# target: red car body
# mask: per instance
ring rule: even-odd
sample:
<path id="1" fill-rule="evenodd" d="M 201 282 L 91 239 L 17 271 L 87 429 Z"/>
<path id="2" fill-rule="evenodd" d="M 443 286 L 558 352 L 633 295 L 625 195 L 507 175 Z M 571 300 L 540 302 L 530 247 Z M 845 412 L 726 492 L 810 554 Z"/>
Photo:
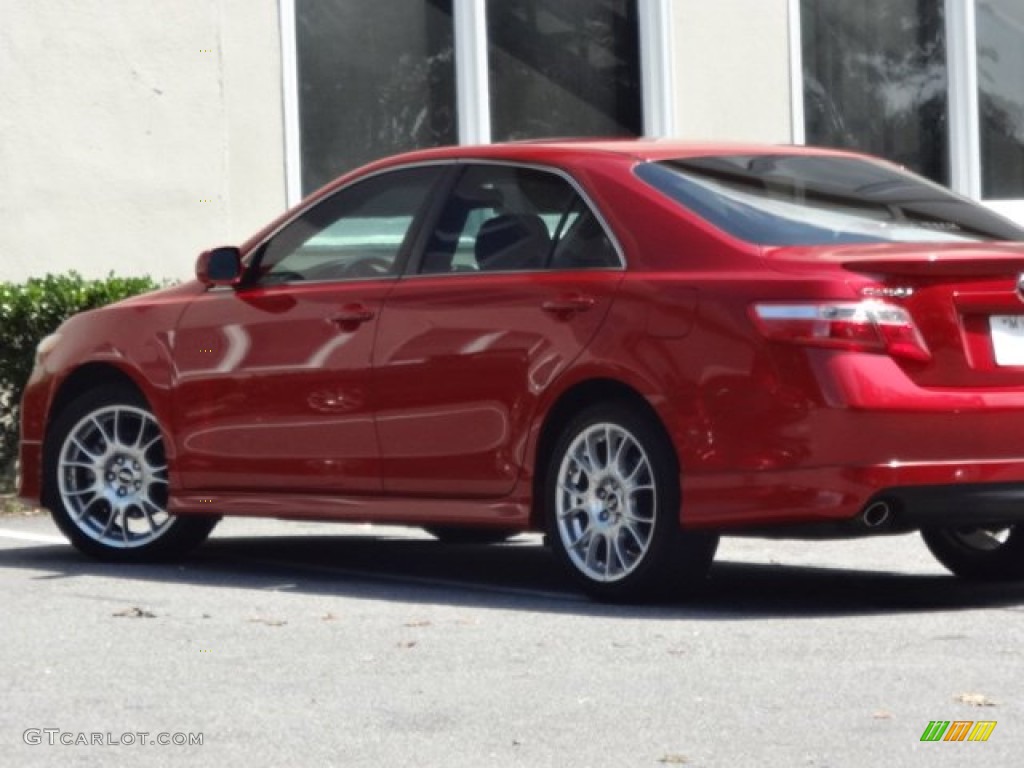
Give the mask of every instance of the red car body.
<path id="1" fill-rule="evenodd" d="M 621 253 L 622 265 L 595 269 L 386 275 L 370 279 L 225 285 L 199 279 L 72 318 L 42 354 L 23 397 L 21 496 L 53 505 L 43 468 L 48 426 L 80 392 L 125 380 L 139 390 L 163 431 L 168 465 L 168 511 L 175 515 L 249 515 L 522 530 L 544 528 L 541 475 L 560 430 L 579 409 L 611 398 L 633 402 L 653 414 L 671 443 L 681 499 L 676 516 L 683 530 L 724 532 L 826 523 L 853 524 L 849 531 L 1015 523 L 1024 517 L 1024 364 L 996 364 L 990 316 L 1024 317 L 1020 283 L 1024 268 L 1024 244 L 1017 242 L 884 242 L 770 246 L 742 240 L 670 198 L 635 173 L 640 163 L 722 156 L 856 158 L 821 149 L 610 141 L 536 143 L 428 150 L 385 160 L 340 178 L 248 240 L 239 250 L 245 265 L 287 223 L 354 182 L 394 169 L 496 163 L 551 170 L 581 189 Z M 843 308 L 860 306 L 902 309 L 895 321 L 833 326 L 805 337 L 793 307 Z"/>

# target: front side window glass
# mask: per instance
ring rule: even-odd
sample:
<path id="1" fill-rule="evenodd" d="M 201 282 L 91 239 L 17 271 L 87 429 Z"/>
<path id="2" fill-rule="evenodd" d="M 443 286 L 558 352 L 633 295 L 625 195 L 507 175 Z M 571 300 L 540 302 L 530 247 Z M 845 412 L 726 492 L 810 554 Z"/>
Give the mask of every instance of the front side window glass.
<path id="1" fill-rule="evenodd" d="M 1024 3 L 1020 0 L 977 0 L 977 63 L 983 197 L 990 199 L 1024 199 Z"/>
<path id="2" fill-rule="evenodd" d="M 556 136 L 630 136 L 642 133 L 637 3 L 633 0 L 490 0 L 486 5 L 492 136 L 497 141 Z"/>
<path id="3" fill-rule="evenodd" d="M 260 251 L 258 264 L 259 282 L 264 285 L 288 282 L 380 278 L 395 274 L 399 257 L 413 221 L 423 206 L 436 181 L 438 170 L 425 167 L 383 173 L 344 188 L 311 208 L 273 237 Z"/>
<path id="4" fill-rule="evenodd" d="M 944 4 L 936 0 L 860 0 L 846 3 L 835 0 L 801 0 L 805 130 L 807 144 L 852 148 L 888 158 L 944 185 L 950 183 L 946 46 Z M 1007 4 L 1019 5 L 1019 0 L 1006 0 Z"/>
<path id="5" fill-rule="evenodd" d="M 419 271 L 428 274 L 459 272 L 500 272 L 615 267 L 619 262 L 617 253 L 600 222 L 568 181 L 557 174 L 530 168 L 493 165 L 474 165 L 464 171 L 447 201 L 424 251 Z"/>
<path id="6" fill-rule="evenodd" d="M 641 179 L 715 226 L 739 239 L 762 245 L 814 245 L 899 242 L 931 242 L 1024 241 L 1024 230 L 980 205 L 957 196 L 938 185 L 884 163 L 854 158 L 802 155 L 708 156 L 638 165 L 636 172 Z"/>
<path id="7" fill-rule="evenodd" d="M 319 0 L 296 0 L 296 35 L 303 194 L 311 192 L 336 177 L 371 160 L 410 149 L 456 143 L 456 121 L 452 0 L 374 0 L 370 2 L 347 2 Z"/>

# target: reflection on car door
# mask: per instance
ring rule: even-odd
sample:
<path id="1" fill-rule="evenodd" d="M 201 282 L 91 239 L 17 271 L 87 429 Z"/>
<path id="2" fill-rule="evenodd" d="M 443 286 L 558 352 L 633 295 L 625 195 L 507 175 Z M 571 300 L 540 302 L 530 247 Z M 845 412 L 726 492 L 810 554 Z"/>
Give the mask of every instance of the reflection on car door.
<path id="1" fill-rule="evenodd" d="M 440 171 L 430 167 L 386 173 L 347 187 L 295 219 L 259 249 L 251 271 L 257 275 L 251 286 L 211 290 L 188 307 L 174 336 L 173 352 L 177 368 L 174 430 L 179 436 L 177 465 L 184 486 L 195 489 L 371 492 L 381 490 L 378 449 L 372 414 L 371 364 L 374 336 L 385 297 L 392 288 L 415 221 Z"/>
<path id="2" fill-rule="evenodd" d="M 508 493 L 518 477 L 528 428 L 538 399 L 598 331 L 623 275 L 619 255 L 599 222 L 565 177 L 538 170 L 482 165 L 469 167 L 460 178 L 427 241 L 416 273 L 400 281 L 386 298 L 374 354 L 377 423 L 385 490 L 391 494 L 495 497 Z"/>

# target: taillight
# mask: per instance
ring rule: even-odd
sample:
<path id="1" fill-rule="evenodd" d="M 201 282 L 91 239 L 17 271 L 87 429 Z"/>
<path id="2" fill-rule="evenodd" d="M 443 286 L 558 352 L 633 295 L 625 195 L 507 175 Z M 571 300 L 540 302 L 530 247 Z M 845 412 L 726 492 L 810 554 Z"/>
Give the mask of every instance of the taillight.
<path id="1" fill-rule="evenodd" d="M 931 355 L 909 312 L 901 307 L 881 301 L 861 301 L 863 302 L 757 304 L 752 307 L 752 315 L 760 331 L 769 339 L 816 346 L 884 353 L 897 357 L 923 362 L 931 359 Z"/>

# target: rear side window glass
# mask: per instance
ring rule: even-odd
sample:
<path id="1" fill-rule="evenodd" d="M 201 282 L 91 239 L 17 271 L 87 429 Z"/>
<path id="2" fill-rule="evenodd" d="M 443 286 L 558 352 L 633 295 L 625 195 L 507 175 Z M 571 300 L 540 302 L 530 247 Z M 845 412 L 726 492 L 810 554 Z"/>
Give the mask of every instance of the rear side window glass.
<path id="1" fill-rule="evenodd" d="M 620 263 L 617 252 L 600 221 L 569 181 L 558 174 L 537 169 L 500 165 L 477 164 L 465 168 L 450 195 L 427 242 L 419 268 L 421 274 L 481 272 L 504 272 L 617 267 Z"/>
<path id="2" fill-rule="evenodd" d="M 897 242 L 931 242 L 1024 241 L 1024 231 L 981 205 L 965 199 L 925 179 L 878 162 L 857 158 L 778 154 L 769 155 L 701 157 L 640 164 L 635 171 L 638 177 L 718 228 L 735 237 L 756 244 L 778 246 Z"/>

